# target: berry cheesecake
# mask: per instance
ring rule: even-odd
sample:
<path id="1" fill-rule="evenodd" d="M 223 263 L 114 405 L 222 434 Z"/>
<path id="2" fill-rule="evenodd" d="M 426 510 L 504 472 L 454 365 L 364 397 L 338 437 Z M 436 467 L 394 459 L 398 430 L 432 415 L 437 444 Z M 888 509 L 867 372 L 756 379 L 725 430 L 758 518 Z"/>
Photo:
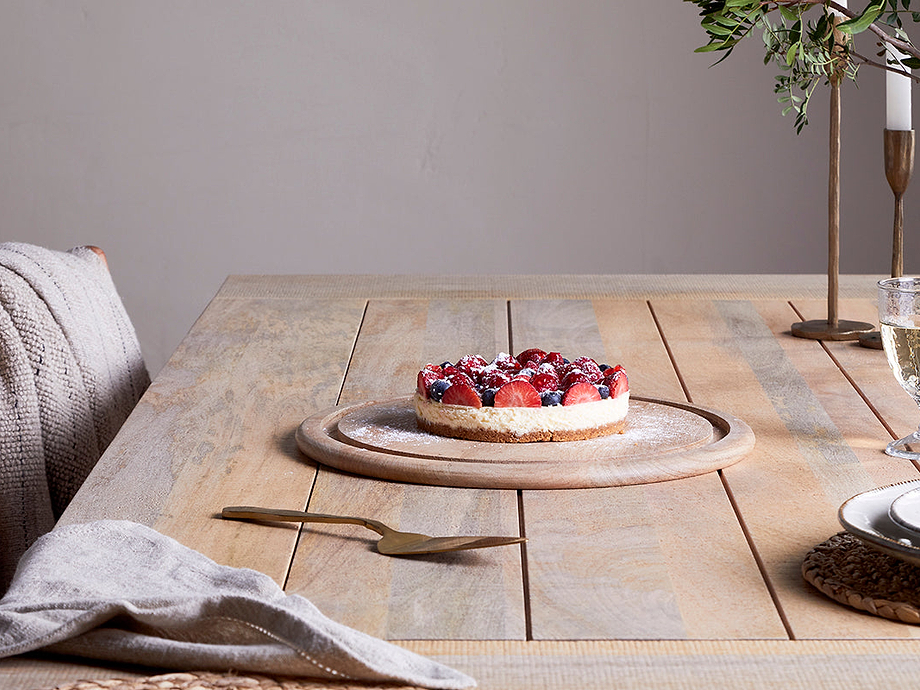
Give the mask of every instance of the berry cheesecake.
<path id="1" fill-rule="evenodd" d="M 421 429 L 437 435 L 489 442 L 567 441 L 587 439 L 623 431 L 628 408 L 629 390 L 627 375 L 622 366 L 598 365 L 594 359 L 583 357 L 570 361 L 558 353 L 531 348 L 514 357 L 502 352 L 490 363 L 477 355 L 466 355 L 456 363 L 428 364 L 418 373 L 414 402 L 417 425 Z"/>

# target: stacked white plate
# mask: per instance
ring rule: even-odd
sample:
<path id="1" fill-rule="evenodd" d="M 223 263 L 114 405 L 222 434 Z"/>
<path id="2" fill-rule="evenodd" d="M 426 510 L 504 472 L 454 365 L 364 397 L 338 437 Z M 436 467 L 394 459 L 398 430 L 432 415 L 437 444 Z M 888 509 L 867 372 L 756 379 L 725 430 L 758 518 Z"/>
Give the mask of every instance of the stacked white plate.
<path id="1" fill-rule="evenodd" d="M 838 519 L 847 531 L 877 549 L 894 557 L 920 566 L 920 480 L 913 480 L 871 490 L 857 495 L 847 500 L 838 510 Z"/>

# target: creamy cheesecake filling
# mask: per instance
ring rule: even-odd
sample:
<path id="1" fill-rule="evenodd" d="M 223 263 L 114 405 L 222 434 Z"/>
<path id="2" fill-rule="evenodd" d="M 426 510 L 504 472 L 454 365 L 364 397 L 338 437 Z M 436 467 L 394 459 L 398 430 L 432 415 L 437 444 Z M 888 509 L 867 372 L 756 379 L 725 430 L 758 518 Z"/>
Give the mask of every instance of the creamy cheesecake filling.
<path id="1" fill-rule="evenodd" d="M 414 400 L 417 417 L 432 426 L 457 428 L 474 431 L 491 432 L 521 436 L 536 432 L 579 431 L 607 426 L 623 420 L 627 414 L 629 393 L 625 392 L 616 397 L 572 405 L 561 405 L 534 407 L 487 407 L 477 408 L 470 406 L 445 404 L 424 398 L 416 392 Z"/>

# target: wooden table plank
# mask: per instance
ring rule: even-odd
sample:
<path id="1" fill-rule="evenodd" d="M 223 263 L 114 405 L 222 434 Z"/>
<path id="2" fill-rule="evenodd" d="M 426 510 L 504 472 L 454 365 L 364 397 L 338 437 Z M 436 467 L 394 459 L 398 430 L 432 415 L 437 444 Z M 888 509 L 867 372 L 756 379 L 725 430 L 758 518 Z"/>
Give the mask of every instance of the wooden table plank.
<path id="1" fill-rule="evenodd" d="M 900 438 L 916 430 L 920 422 L 920 411 L 910 395 L 900 387 L 889 367 L 883 351 L 861 347 L 851 342 L 828 342 L 824 345 L 867 399 L 868 403 L 879 415 L 891 438 Z M 841 306 L 853 319 L 878 324 L 877 302 L 873 300 L 845 300 Z M 822 304 L 814 300 L 795 300 L 793 304 L 802 314 L 809 314 L 808 318 L 821 318 L 810 315 L 821 314 Z"/>
<path id="2" fill-rule="evenodd" d="M 214 300 L 157 378 L 60 521 L 64 524 L 100 518 L 129 519 L 147 524 L 222 563 L 258 569 L 283 583 L 297 535 L 289 530 L 268 530 L 262 540 L 247 539 L 253 526 L 214 518 L 224 504 L 255 504 L 298 509 L 304 505 L 313 481 L 314 468 L 302 460 L 292 435 L 302 418 L 335 402 L 364 310 L 364 301 L 284 301 L 265 299 Z"/>
<path id="3" fill-rule="evenodd" d="M 841 503 L 855 494 L 873 487 L 917 477 L 916 469 L 908 463 L 894 461 L 881 451 L 889 437 L 884 427 L 845 377 L 822 344 L 784 335 L 790 311 L 775 305 L 773 310 L 762 307 L 758 310 L 775 336 L 786 357 L 807 387 L 812 401 L 819 409 L 809 411 L 814 428 L 809 428 L 800 420 L 793 419 L 797 410 L 800 416 L 803 405 L 789 406 L 787 426 L 794 425 L 799 446 L 820 486 L 827 507 L 818 502 L 821 517 L 802 513 L 801 520 L 812 524 L 828 522 L 824 536 L 813 535 L 816 544 L 842 529 L 836 519 L 837 509 Z M 790 621 L 797 638 L 819 638 L 875 636 L 916 637 L 920 631 L 917 627 L 861 616 L 826 599 L 809 586 L 803 587 L 797 573 L 790 573 L 791 578 L 783 605 L 791 612 Z M 854 356 L 883 365 L 884 356 L 879 351 L 863 349 L 851 341 L 848 348 Z"/>
<path id="4" fill-rule="evenodd" d="M 795 637 L 876 636 L 908 636 L 917 633 L 915 628 L 873 617 L 856 615 L 841 606 L 828 605 L 803 581 L 799 570 L 806 551 L 841 529 L 836 520 L 837 507 L 849 496 L 874 484 L 871 476 L 834 422 L 848 429 L 881 426 L 817 342 L 783 335 L 795 313 L 783 302 L 720 301 L 716 302 L 655 302 L 656 311 L 694 401 L 734 412 L 751 424 L 759 443 L 746 460 L 723 471 L 792 632 Z M 814 375 L 839 382 L 832 387 L 834 400 L 808 387 Z M 818 374 L 811 373 L 812 366 L 821 368 Z"/>
<path id="5" fill-rule="evenodd" d="M 522 499 L 529 542 L 527 547 L 534 639 L 745 637 L 785 637 L 785 632 L 716 472 L 698 477 L 651 485 L 577 491 L 525 491 Z M 639 301 L 536 301 L 512 302 L 513 337 L 523 347 L 536 345 L 575 356 L 582 353 L 608 363 L 623 363 L 629 373 L 633 394 L 682 400 L 683 393 L 647 303 Z"/>
<path id="6" fill-rule="evenodd" d="M 525 638 L 525 625 L 520 546 L 408 559 L 386 558 L 369 549 L 364 538 L 358 542 L 329 539 L 325 529 L 304 531 L 286 590 L 304 594 L 320 608 L 342 622 L 375 635 L 391 639 L 464 639 Z M 412 393 L 417 372 L 428 361 L 440 362 L 470 353 L 494 353 L 507 347 L 507 308 L 502 300 L 373 300 L 368 307 L 342 393 L 342 404 L 402 396 Z M 358 478 L 321 468 L 309 509 L 323 512 L 373 516 L 396 528 L 436 535 L 469 534 L 518 535 L 520 530 L 515 491 L 449 489 Z M 361 580 L 344 579 L 334 573 L 362 575 Z"/>

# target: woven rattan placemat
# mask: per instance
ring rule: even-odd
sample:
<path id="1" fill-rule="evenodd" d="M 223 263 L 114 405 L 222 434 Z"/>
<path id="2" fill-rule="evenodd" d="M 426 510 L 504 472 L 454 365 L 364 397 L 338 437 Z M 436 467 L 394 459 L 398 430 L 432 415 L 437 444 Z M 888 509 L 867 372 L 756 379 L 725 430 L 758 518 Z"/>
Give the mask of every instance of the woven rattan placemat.
<path id="1" fill-rule="evenodd" d="M 247 675 L 179 672 L 159 675 L 136 679 L 85 680 L 54 686 L 53 690 L 368 690 L 372 688 L 386 688 L 386 690 L 420 690 L 412 686 L 367 684 L 290 678 L 283 679 L 256 675 Z"/>
<path id="2" fill-rule="evenodd" d="M 806 556 L 802 565 L 802 573 L 805 579 L 823 593 L 838 602 L 856 609 L 889 619 L 920 625 L 920 568 L 875 550 L 851 534 L 842 531 L 816 546 Z"/>

